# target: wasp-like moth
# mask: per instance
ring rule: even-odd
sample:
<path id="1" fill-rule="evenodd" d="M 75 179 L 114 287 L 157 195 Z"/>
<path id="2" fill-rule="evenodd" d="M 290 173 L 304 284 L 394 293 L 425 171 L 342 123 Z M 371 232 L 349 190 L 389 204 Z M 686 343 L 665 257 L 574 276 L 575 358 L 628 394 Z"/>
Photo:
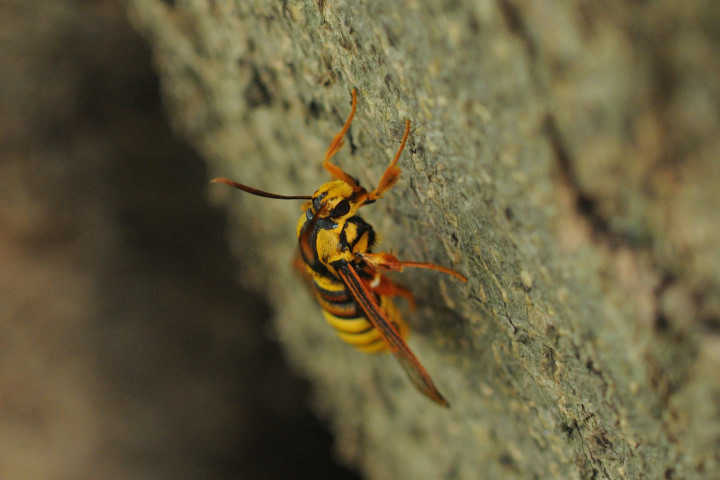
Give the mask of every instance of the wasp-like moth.
<path id="1" fill-rule="evenodd" d="M 353 88 L 351 111 L 342 129 L 334 138 L 326 152 L 323 166 L 334 179 L 324 184 L 312 196 L 289 196 L 270 193 L 222 178 L 217 178 L 211 181 L 229 185 L 254 195 L 270 198 L 292 200 L 306 200 L 302 207 L 303 212 L 297 224 L 300 258 L 309 277 L 326 320 L 344 341 L 364 352 L 373 353 L 388 350 L 393 353 L 414 385 L 425 395 L 440 405 L 449 406 L 429 375 L 404 340 L 408 332 L 408 328 L 391 298 L 400 295 L 412 302 L 411 293 L 388 278 L 383 272 L 400 271 L 407 266 L 437 270 L 466 281 L 465 277 L 454 271 L 434 264 L 417 262 L 402 262 L 389 252 L 372 253 L 376 238 L 374 228 L 357 214 L 359 209 L 376 201 L 398 181 L 401 171 L 396 165 L 406 143 L 410 130 L 410 121 L 406 121 L 405 132 L 397 153 L 374 190 L 367 191 L 354 178 L 329 161 L 342 147 L 356 110 L 357 98 Z"/>

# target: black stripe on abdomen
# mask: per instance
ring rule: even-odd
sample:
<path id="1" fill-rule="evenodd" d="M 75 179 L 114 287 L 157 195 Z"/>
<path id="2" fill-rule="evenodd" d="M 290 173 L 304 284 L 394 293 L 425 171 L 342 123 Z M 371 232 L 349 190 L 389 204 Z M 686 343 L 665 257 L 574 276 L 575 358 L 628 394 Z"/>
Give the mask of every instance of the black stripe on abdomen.
<path id="1" fill-rule="evenodd" d="M 385 343 L 381 335 L 367 319 L 362 311 L 348 293 L 340 282 L 327 282 L 332 289 L 324 288 L 314 282 L 317 299 L 321 306 L 326 320 L 336 331 L 342 340 L 360 350 L 369 353 L 385 350 Z"/>

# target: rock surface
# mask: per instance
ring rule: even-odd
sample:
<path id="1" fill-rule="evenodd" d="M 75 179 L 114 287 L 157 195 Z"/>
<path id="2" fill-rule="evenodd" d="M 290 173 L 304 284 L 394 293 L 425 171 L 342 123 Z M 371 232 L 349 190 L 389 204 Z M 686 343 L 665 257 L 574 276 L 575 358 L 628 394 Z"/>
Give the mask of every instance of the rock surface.
<path id="1" fill-rule="evenodd" d="M 453 405 L 447 412 L 416 394 L 389 358 L 364 358 L 336 340 L 290 268 L 298 207 L 216 188 L 211 193 L 235 211 L 232 241 L 238 257 L 252 260 L 247 283 L 265 291 L 276 309 L 279 335 L 295 364 L 314 381 L 317 409 L 332 422 L 342 454 L 372 478 L 508 478 L 714 478 L 718 476 L 719 312 L 720 261 L 718 99 L 718 7 L 712 2 L 675 3 L 577 2 L 573 5 L 504 0 L 497 2 L 189 2 L 133 1 L 135 23 L 152 44 L 173 120 L 209 162 L 211 172 L 282 194 L 308 194 L 329 178 L 320 166 L 324 150 L 348 113 L 350 88 L 359 91 L 359 112 L 338 163 L 368 186 L 377 181 L 397 145 L 405 118 L 413 122 L 401 183 L 368 213 L 388 249 L 398 249 L 401 258 L 439 262 L 469 276 L 467 286 L 424 271 L 403 274 L 421 302 L 409 321 L 416 332 L 410 343 Z"/>

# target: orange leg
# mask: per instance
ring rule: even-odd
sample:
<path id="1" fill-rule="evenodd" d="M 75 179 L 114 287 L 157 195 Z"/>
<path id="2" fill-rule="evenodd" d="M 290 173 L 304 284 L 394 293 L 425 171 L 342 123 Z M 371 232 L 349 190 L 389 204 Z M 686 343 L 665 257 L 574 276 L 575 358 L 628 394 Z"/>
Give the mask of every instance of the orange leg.
<path id="1" fill-rule="evenodd" d="M 368 201 L 372 202 L 381 197 L 382 197 L 383 193 L 396 184 L 401 173 L 401 169 L 396 165 L 401 154 L 405 146 L 410 130 L 410 121 L 406 119 L 406 129 L 400 146 L 393 160 L 384 173 L 376 189 L 368 193 Z"/>
<path id="2" fill-rule="evenodd" d="M 379 282 L 375 287 L 369 286 L 369 287 L 373 292 L 383 296 L 393 297 L 394 296 L 399 296 L 405 299 L 409 304 L 413 311 L 416 307 L 416 303 L 413 295 L 410 290 L 395 283 L 387 277 L 380 275 Z"/>
<path id="3" fill-rule="evenodd" d="M 341 131 L 335 136 L 327 150 L 323 164 L 324 168 L 334 177 L 345 182 L 355 190 L 360 188 L 352 177 L 346 173 L 338 166 L 330 162 L 330 159 L 341 149 L 344 144 L 344 137 L 349 129 L 355 114 L 357 102 L 356 91 L 354 88 L 352 91 L 352 104 L 351 111 Z"/>
<path id="4" fill-rule="evenodd" d="M 402 262 L 389 252 L 380 252 L 375 254 L 371 253 L 357 253 L 357 255 L 370 265 L 376 269 L 383 269 L 395 271 L 401 271 L 405 268 L 419 268 L 435 270 L 454 276 L 464 282 L 467 281 L 466 277 L 448 268 L 429 263 L 419 262 Z"/>
<path id="5" fill-rule="evenodd" d="M 335 136 L 327 150 L 323 164 L 324 168 L 334 177 L 350 185 L 356 193 L 365 192 L 363 188 L 349 175 L 343 171 L 340 167 L 330 162 L 330 159 L 341 149 L 344 144 L 344 137 L 347 133 L 353 120 L 357 104 L 357 99 L 356 90 L 352 89 L 352 104 L 351 111 L 341 131 Z M 366 200 L 358 203 L 372 202 L 383 196 L 384 192 L 393 187 L 397 182 L 401 173 L 401 169 L 396 165 L 403 150 L 406 144 L 410 129 L 410 121 L 406 119 L 406 126 L 403 138 L 400 146 L 393 160 L 387 168 L 382 177 L 377 187 L 372 191 L 366 194 Z"/>

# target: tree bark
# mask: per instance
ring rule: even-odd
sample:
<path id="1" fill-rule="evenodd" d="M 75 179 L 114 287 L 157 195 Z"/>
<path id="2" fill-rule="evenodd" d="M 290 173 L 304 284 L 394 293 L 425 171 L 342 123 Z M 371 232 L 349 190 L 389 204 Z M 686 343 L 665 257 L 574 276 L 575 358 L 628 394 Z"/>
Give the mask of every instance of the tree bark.
<path id="1" fill-rule="evenodd" d="M 337 163 L 367 186 L 375 185 L 398 145 L 406 118 L 413 123 L 399 184 L 371 208 L 370 221 L 382 235 L 381 249 L 397 249 L 402 259 L 435 262 L 461 271 L 469 280 L 465 285 L 436 273 L 409 271 L 400 277 L 417 295 L 418 310 L 406 313 L 414 333 L 409 343 L 453 406 L 446 411 L 420 397 L 388 356 L 364 357 L 336 339 L 291 265 L 296 249 L 295 227 L 299 213 L 296 203 L 256 198 L 215 185 L 207 189 L 233 211 L 234 232 L 229 240 L 242 262 L 244 284 L 266 294 L 276 310 L 276 329 L 293 364 L 314 382 L 316 410 L 332 422 L 341 455 L 372 478 L 649 478 L 719 478 L 720 382 L 720 224 L 717 212 L 720 205 L 718 36 L 720 9 L 710 0 L 688 3 L 554 2 L 501 0 L 496 2 L 131 1 L 133 20 L 152 45 L 172 121 L 206 158 L 212 173 L 280 194 L 310 194 L 330 178 L 321 166 L 325 149 L 349 112 L 350 89 L 358 89 L 358 112 Z"/>

